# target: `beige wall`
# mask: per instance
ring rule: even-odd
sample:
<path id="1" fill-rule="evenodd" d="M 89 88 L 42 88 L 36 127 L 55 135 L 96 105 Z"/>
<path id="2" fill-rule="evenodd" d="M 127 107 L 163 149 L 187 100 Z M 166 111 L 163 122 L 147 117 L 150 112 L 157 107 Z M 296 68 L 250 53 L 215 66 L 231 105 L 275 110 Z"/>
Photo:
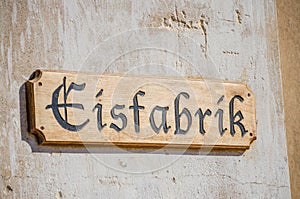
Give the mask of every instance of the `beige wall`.
<path id="1" fill-rule="evenodd" d="M 169 0 L 144 1 L 136 0 L 84 0 L 61 1 L 1 0 L 0 5 L 0 74 L 0 101 L 2 105 L 0 109 L 0 198 L 147 198 L 290 198 L 290 188 L 288 170 L 282 89 L 280 72 L 275 1 L 265 0 L 239 1 L 235 0 L 219 1 L 205 0 L 201 1 Z M 89 151 L 83 152 L 71 147 L 65 149 L 56 146 L 46 147 L 37 146 L 35 138 L 27 133 L 25 99 L 23 85 L 33 71 L 38 68 L 56 70 L 84 71 L 98 73 L 104 70 L 109 72 L 120 73 L 130 72 L 140 75 L 163 75 L 192 76 L 242 82 L 247 84 L 256 97 L 257 137 L 249 149 L 242 154 L 212 154 L 198 153 L 181 155 L 168 150 L 155 154 L 142 149 L 137 153 L 113 151 Z"/>
<path id="2" fill-rule="evenodd" d="M 294 198 L 300 198 L 300 124 L 299 126 L 300 118 L 300 109 L 299 105 L 300 101 L 300 40 L 300 0 L 277 0 L 277 10 L 279 34 L 280 52 L 281 65 L 283 84 L 285 115 L 285 120 L 287 136 L 288 153 L 292 196 Z"/>

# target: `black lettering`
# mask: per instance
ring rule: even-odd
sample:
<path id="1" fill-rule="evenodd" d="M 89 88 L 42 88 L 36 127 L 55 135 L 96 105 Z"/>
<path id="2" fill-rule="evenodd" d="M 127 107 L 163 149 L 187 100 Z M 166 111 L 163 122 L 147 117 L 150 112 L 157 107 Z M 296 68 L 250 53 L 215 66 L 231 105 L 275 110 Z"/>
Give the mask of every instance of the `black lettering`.
<path id="1" fill-rule="evenodd" d="M 241 96 L 237 95 L 236 95 L 230 100 L 229 104 L 229 108 L 230 124 L 230 133 L 233 137 L 234 136 L 236 132 L 235 131 L 234 125 L 236 125 L 240 128 L 242 137 L 249 131 L 247 130 L 246 130 L 244 126 L 240 121 L 244 119 L 243 115 L 240 110 L 236 113 L 234 115 L 234 99 L 238 99 L 241 102 L 245 101 L 244 100 Z M 239 118 L 236 122 L 235 119 L 238 115 Z"/>
<path id="2" fill-rule="evenodd" d="M 146 107 L 142 106 L 139 106 L 138 103 L 138 99 L 137 97 L 138 95 L 143 96 L 145 95 L 145 92 L 143 91 L 138 91 L 135 95 L 133 99 L 133 106 L 129 106 L 129 109 L 133 109 L 134 115 L 134 119 L 135 131 L 138 132 L 140 131 L 139 113 L 139 110 L 142 110 Z"/>
<path id="3" fill-rule="evenodd" d="M 216 118 L 218 114 L 219 115 L 218 122 L 218 127 L 220 135 L 223 136 L 223 135 L 227 129 L 228 128 L 223 128 L 223 115 L 224 111 L 222 109 L 218 109 L 215 115 Z M 224 95 L 220 97 L 217 103 L 218 104 L 219 104 L 223 101 L 224 97 Z"/>
<path id="4" fill-rule="evenodd" d="M 216 118 L 218 114 L 219 115 L 218 122 L 218 127 L 220 135 L 223 136 L 223 135 L 227 129 L 228 128 L 223 128 L 223 112 L 225 112 L 221 109 L 218 109 L 215 115 Z"/>
<path id="5" fill-rule="evenodd" d="M 195 117 L 198 113 L 199 117 L 199 132 L 203 135 L 206 133 L 204 127 L 204 119 L 206 115 L 209 116 L 210 116 L 212 112 L 211 111 L 210 109 L 207 109 L 203 115 L 203 113 L 200 107 L 195 114 Z"/>
<path id="6" fill-rule="evenodd" d="M 52 104 L 45 107 L 45 109 L 47 109 L 51 108 L 54 116 L 57 121 L 64 129 L 75 132 L 79 131 L 89 122 L 89 118 L 84 122 L 78 125 L 74 125 L 69 123 L 68 120 L 67 107 L 70 107 L 84 110 L 84 108 L 82 104 L 71 103 L 67 103 L 67 98 L 71 90 L 82 91 L 85 87 L 85 83 L 78 85 L 73 82 L 72 82 L 68 88 L 67 90 L 66 87 L 66 77 L 63 78 L 63 83 L 53 92 L 52 97 Z M 58 104 L 59 94 L 62 88 L 63 88 L 63 95 L 64 103 L 62 104 Z M 59 108 L 64 108 L 64 119 L 60 113 Z"/>
<path id="7" fill-rule="evenodd" d="M 166 134 L 171 127 L 169 126 L 167 126 L 167 117 L 166 119 L 167 112 L 169 109 L 169 107 L 165 107 L 155 106 L 151 112 L 149 119 L 150 120 L 150 124 L 155 133 L 159 133 L 160 129 L 163 127 L 164 134 L 165 132 Z M 159 127 L 157 127 L 157 125 L 155 123 L 154 116 L 154 112 L 157 111 L 161 111 L 162 118 Z"/>
<path id="8" fill-rule="evenodd" d="M 102 104 L 98 103 L 97 103 L 93 109 L 92 111 L 94 112 L 97 108 L 97 126 L 99 131 L 100 131 L 108 124 L 102 124 Z M 102 89 L 97 93 L 96 98 L 101 96 L 103 92 L 103 89 Z"/>
<path id="9" fill-rule="evenodd" d="M 115 114 L 115 109 L 124 109 L 125 107 L 125 105 L 120 105 L 116 104 L 111 110 L 111 117 L 116 120 L 120 118 L 122 122 L 122 126 L 121 128 L 116 125 L 117 124 L 112 123 L 110 124 L 110 128 L 111 128 L 117 131 L 118 132 L 119 132 L 126 128 L 127 124 L 127 118 L 123 113 Z"/>
<path id="10" fill-rule="evenodd" d="M 191 114 L 189 110 L 187 108 L 183 108 L 180 114 L 179 113 L 179 104 L 180 96 L 182 95 L 184 98 L 189 99 L 189 94 L 185 92 L 182 92 L 178 94 L 174 101 L 175 115 L 175 124 L 176 128 L 174 134 L 186 134 L 189 130 L 191 126 L 192 120 Z M 181 129 L 180 124 L 181 124 L 180 119 L 183 114 L 185 115 L 188 121 L 188 124 L 186 130 Z"/>

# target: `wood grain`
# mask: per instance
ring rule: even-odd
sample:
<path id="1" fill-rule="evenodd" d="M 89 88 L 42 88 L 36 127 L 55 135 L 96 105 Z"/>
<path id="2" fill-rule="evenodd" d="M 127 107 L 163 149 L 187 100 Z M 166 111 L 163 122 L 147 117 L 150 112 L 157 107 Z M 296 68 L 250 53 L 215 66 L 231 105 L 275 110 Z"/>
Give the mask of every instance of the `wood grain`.
<path id="1" fill-rule="evenodd" d="M 195 148 L 206 147 L 236 149 L 248 149 L 252 141 L 256 139 L 255 98 L 253 94 L 245 84 L 195 78 L 136 76 L 101 74 L 94 74 L 60 71 L 36 70 L 32 79 L 26 82 L 29 115 L 30 131 L 38 136 L 41 144 L 87 144 L 110 145 L 141 147 L 182 147 Z M 150 116 L 155 106 L 168 107 L 166 114 L 166 124 L 171 127 L 165 133 L 162 128 L 156 133 L 151 125 Z M 65 115 L 67 115 L 67 125 L 79 125 L 87 122 L 79 131 L 73 131 L 60 124 L 54 114 L 53 100 L 55 89 L 58 95 L 58 112 L 64 122 L 66 120 Z M 235 117 L 233 122 L 241 121 L 247 132 L 243 135 L 240 127 L 236 124 L 234 125 L 235 135 L 230 127 L 230 113 L 229 104 L 234 96 L 240 96 L 245 101 L 233 100 L 233 115 L 240 111 L 244 118 Z M 144 96 L 140 95 L 137 96 L 138 105 L 145 109 L 138 109 L 139 131 L 135 128 L 134 109 L 134 97 L 138 91 L 144 92 Z M 196 113 L 199 108 L 204 112 L 209 109 L 212 114 L 204 116 L 203 129 L 206 131 L 201 133 L 199 117 Z M 111 111 L 116 104 L 123 105 L 123 109 L 114 109 L 116 115 L 121 113 L 125 115 L 127 120 L 127 125 L 119 118 L 113 118 Z M 162 112 L 156 110 L 153 115 L 154 123 L 157 128 L 162 122 Z M 81 90 L 76 90 L 69 87 L 72 83 L 82 86 Z M 179 120 L 175 113 L 176 96 L 178 100 L 177 113 L 181 114 Z M 123 129 L 119 132 L 111 127 L 112 123 L 120 128 L 124 125 Z M 177 124 L 186 133 L 175 133 Z M 101 105 L 102 123 L 98 118 L 99 105 Z M 82 109 L 73 107 L 69 104 L 82 104 Z M 190 114 L 192 118 L 187 119 L 187 114 L 183 113 L 185 108 Z M 219 129 L 221 124 L 225 130 L 222 136 Z M 223 111 L 223 119 L 219 121 L 220 117 L 219 111 Z M 69 91 L 64 100 L 64 91 Z M 97 128 L 101 122 L 103 129 Z M 65 109 L 65 103 L 70 105 Z M 102 94 L 98 93 L 103 88 Z M 65 77 L 65 85 L 62 83 Z M 188 97 L 181 94 L 186 93 Z M 188 120 L 191 122 L 189 127 Z"/>

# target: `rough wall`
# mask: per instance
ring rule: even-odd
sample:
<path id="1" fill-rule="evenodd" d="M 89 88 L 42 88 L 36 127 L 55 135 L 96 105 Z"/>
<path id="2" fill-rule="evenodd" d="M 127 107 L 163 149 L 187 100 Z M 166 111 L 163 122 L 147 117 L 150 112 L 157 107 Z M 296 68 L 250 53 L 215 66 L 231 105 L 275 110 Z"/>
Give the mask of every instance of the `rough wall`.
<path id="1" fill-rule="evenodd" d="M 299 154 L 300 149 L 299 145 L 300 141 L 299 130 L 299 125 L 300 109 L 298 105 L 299 103 L 300 94 L 299 90 L 300 84 L 299 76 L 300 70 L 299 64 L 300 60 L 300 42 L 299 44 L 300 36 L 299 32 L 300 30 L 300 16 L 298 11 L 300 8 L 300 2 L 296 0 L 283 1 L 277 0 L 277 5 L 279 38 L 280 50 L 280 60 L 282 73 L 285 113 L 285 122 L 287 134 L 287 139 L 289 166 L 291 185 L 292 198 L 300 198 L 300 159 Z"/>
<path id="2" fill-rule="evenodd" d="M 289 198 L 290 194 L 283 112 L 283 104 L 278 49 L 275 1 L 206 1 L 196 2 L 169 1 L 0 1 L 0 27 L 1 97 L 1 123 L 0 143 L 1 163 L 0 197 L 5 198 L 118 198 L 122 197 L 135 198 Z M 218 153 L 210 155 L 201 154 L 150 153 L 146 150 L 135 153 L 127 152 L 122 153 L 105 151 L 101 153 L 78 152 L 77 148 L 70 148 L 64 151 L 53 147 L 43 148 L 34 145 L 30 136 L 24 136 L 26 115 L 24 108 L 24 95 L 23 84 L 36 68 L 83 71 L 127 73 L 159 75 L 194 76 L 246 82 L 257 97 L 257 139 L 248 151 L 240 155 Z"/>

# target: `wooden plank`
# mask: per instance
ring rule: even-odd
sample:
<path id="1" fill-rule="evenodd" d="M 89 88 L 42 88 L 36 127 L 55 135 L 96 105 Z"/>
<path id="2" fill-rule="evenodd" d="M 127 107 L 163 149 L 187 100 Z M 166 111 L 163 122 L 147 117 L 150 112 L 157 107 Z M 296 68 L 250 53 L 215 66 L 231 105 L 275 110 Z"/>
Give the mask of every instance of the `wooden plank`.
<path id="1" fill-rule="evenodd" d="M 41 144 L 91 144 L 142 147 L 185 147 L 194 148 L 207 147 L 235 149 L 248 149 L 252 141 L 256 139 L 255 98 L 253 94 L 245 84 L 193 78 L 156 77 L 97 74 L 57 71 L 37 70 L 31 79 L 26 84 L 28 101 L 29 123 L 31 133 L 38 135 Z"/>

